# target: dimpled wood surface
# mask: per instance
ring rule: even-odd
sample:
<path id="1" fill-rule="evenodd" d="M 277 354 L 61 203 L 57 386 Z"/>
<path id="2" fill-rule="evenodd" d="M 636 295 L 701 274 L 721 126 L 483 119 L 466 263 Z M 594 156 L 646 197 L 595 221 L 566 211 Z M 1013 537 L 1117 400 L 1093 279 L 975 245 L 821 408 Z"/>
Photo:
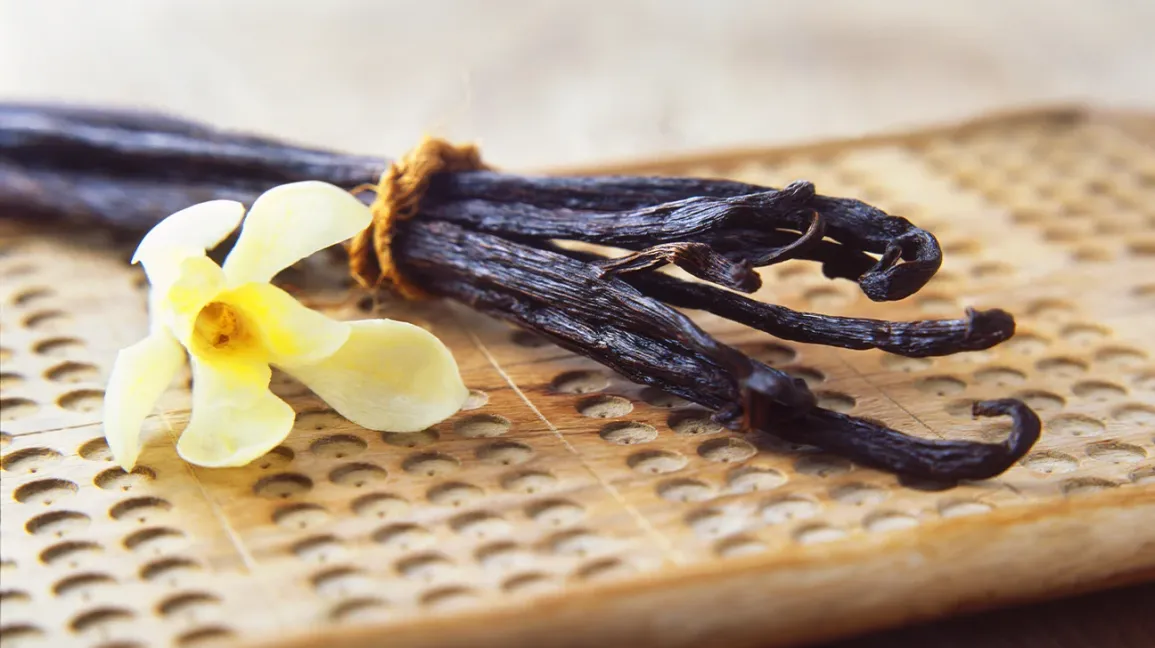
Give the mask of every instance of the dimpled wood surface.
<path id="1" fill-rule="evenodd" d="M 1007 421 L 970 419 L 970 401 L 1016 395 L 1035 407 L 1045 422 L 1044 436 L 1032 453 L 998 480 L 958 484 L 908 483 L 811 449 L 717 427 L 702 410 L 630 382 L 559 348 L 453 305 L 378 304 L 338 289 L 305 291 L 301 298 L 340 317 L 388 316 L 429 326 L 453 348 L 472 395 L 464 411 L 428 431 L 410 435 L 379 434 L 343 421 L 297 383 L 275 376 L 273 388 L 300 412 L 294 432 L 281 447 L 245 469 L 203 469 L 183 464 L 172 447 L 188 416 L 187 374 L 165 397 L 137 469 L 128 475 L 111 464 L 98 421 L 103 384 L 116 350 L 142 336 L 147 326 L 142 275 L 97 236 L 83 240 L 5 221 L 0 242 L 0 405 L 3 412 L 0 641 L 8 646 L 267 645 L 716 645 L 792 645 L 915 620 L 1151 578 L 1155 557 L 1155 119 L 1056 111 L 1004 117 L 932 132 L 779 151 L 755 151 L 613 169 L 626 172 L 718 176 L 777 186 L 807 178 L 823 193 L 856 196 L 909 218 L 939 236 L 946 254 L 941 272 L 922 292 L 900 303 L 872 304 L 851 283 L 826 281 L 814 265 L 793 261 L 764 271 L 763 299 L 800 309 L 897 319 L 958 316 L 966 306 L 1006 308 L 1019 318 L 1018 335 L 995 350 L 922 360 L 788 343 L 703 314 L 699 321 L 723 339 L 810 382 L 824 406 L 879 420 L 914 435 L 1001 440 Z"/>

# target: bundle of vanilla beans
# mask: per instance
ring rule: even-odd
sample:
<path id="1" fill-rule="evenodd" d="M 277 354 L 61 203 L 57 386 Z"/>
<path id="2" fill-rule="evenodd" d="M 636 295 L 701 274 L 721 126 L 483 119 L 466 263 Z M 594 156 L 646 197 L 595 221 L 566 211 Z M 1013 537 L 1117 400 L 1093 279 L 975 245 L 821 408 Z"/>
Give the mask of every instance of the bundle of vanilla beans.
<path id="1" fill-rule="evenodd" d="M 1029 450 L 1039 436 L 1039 418 L 1019 400 L 982 401 L 973 406 L 976 416 L 1011 416 L 1013 428 L 1002 444 L 915 438 L 875 423 L 820 408 L 805 383 L 717 341 L 677 309 L 705 310 L 787 340 L 924 357 L 990 348 L 1014 335 L 1014 319 L 1003 310 L 973 311 L 953 320 L 894 322 L 803 313 L 745 298 L 762 283 L 754 268 L 798 258 L 819 263 L 828 278 L 855 281 L 872 301 L 905 299 L 923 287 L 941 265 L 941 249 L 932 234 L 857 200 L 819 195 L 809 182 L 796 182 L 781 190 L 721 180 L 650 177 L 530 177 L 487 170 L 436 175 L 415 217 L 395 224 L 393 255 L 405 278 L 433 295 L 456 300 L 593 359 L 634 380 L 710 408 L 720 423 L 762 431 L 908 477 L 945 481 L 989 478 L 1002 473 Z M 137 236 L 169 214 L 204 200 L 223 198 L 250 204 L 263 190 L 288 182 L 317 179 L 348 188 L 377 181 L 388 161 L 306 148 L 149 113 L 57 106 L 0 104 L 0 218 L 61 218 L 90 227 L 109 227 Z M 585 242 L 631 252 L 615 259 L 557 244 L 561 241 Z M 701 281 L 686 281 L 657 269 L 674 263 Z"/>

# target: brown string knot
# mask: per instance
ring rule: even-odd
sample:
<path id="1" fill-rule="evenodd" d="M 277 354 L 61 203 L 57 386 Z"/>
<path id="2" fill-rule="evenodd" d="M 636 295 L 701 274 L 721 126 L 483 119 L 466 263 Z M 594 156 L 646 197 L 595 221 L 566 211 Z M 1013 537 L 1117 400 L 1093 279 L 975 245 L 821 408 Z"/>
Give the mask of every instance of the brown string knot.
<path id="1" fill-rule="evenodd" d="M 408 220 L 416 215 L 433 176 L 438 173 L 480 170 L 487 168 L 481 161 L 480 152 L 474 144 L 457 146 L 440 139 L 426 137 L 413 149 L 392 164 L 382 175 L 376 188 L 376 198 L 370 206 L 372 221 L 370 226 L 353 238 L 348 245 L 350 274 L 364 288 L 375 288 L 385 286 L 406 299 L 422 299 L 430 297 L 428 293 L 402 276 L 395 263 L 392 248 L 395 220 Z"/>

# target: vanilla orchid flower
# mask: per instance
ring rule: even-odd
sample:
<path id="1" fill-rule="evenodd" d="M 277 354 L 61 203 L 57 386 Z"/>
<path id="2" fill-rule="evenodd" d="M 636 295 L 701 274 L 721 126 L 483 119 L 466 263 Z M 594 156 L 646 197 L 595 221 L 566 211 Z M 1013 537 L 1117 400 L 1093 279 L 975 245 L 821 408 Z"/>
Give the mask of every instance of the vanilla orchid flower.
<path id="1" fill-rule="evenodd" d="M 333 185 L 311 181 L 283 185 L 267 191 L 254 202 L 235 245 L 221 267 L 205 255 L 236 229 L 245 214 L 243 204 L 217 199 L 181 210 L 158 223 L 141 241 L 132 261 L 142 263 L 150 283 L 150 334 L 118 354 L 105 395 L 104 424 L 106 438 L 114 460 L 127 471 L 135 465 L 140 451 L 142 426 L 188 355 L 193 375 L 192 412 L 176 446 L 181 457 L 194 464 L 215 467 L 244 465 L 268 452 L 288 436 L 296 419 L 292 407 L 269 391 L 272 366 L 300 380 L 342 416 L 368 429 L 402 432 L 420 431 L 458 412 L 468 395 L 453 355 L 439 339 L 420 327 L 392 320 L 336 321 L 306 307 L 269 282 L 276 273 L 313 253 L 353 237 L 371 223 L 370 210 L 349 193 Z"/>

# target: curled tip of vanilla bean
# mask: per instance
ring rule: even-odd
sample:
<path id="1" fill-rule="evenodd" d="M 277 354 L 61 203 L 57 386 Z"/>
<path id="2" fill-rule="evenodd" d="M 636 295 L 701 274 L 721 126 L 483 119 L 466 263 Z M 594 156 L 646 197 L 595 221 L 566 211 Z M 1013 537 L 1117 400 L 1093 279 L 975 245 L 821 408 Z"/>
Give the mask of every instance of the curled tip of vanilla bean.
<path id="1" fill-rule="evenodd" d="M 1011 416 L 1012 430 L 1004 442 L 996 443 L 927 439 L 904 434 L 873 422 L 817 408 L 805 415 L 788 421 L 773 422 L 762 429 L 794 442 L 816 446 L 843 456 L 864 466 L 883 469 L 911 478 L 945 482 L 988 479 L 1000 475 L 1022 458 L 1040 437 L 1041 425 L 1038 416 L 1022 402 L 1014 398 L 977 402 L 974 407 L 975 416 Z"/>
<path id="2" fill-rule="evenodd" d="M 972 410 L 974 417 L 1010 416 L 1012 420 L 1012 429 L 1007 439 L 1001 445 L 1004 451 L 1003 459 L 1007 467 L 1025 456 L 1041 436 L 1041 423 L 1037 414 L 1021 401 L 1016 399 L 997 399 L 973 403 Z M 1004 471 L 999 470 L 986 476 L 993 476 Z"/>
<path id="3" fill-rule="evenodd" d="M 778 189 L 722 180 L 656 177 L 527 177 L 484 169 L 477 150 L 430 139 L 388 167 L 377 159 L 305 148 L 156 115 L 63 107 L 0 104 L 0 205 L 6 215 L 69 218 L 140 233 L 188 205 L 221 197 L 248 203 L 275 184 L 315 179 L 351 189 L 374 184 L 373 225 L 349 245 L 352 275 L 364 286 L 386 285 L 406 297 L 445 296 L 536 333 L 633 379 L 715 410 L 714 419 L 819 447 L 866 465 L 908 476 L 937 480 L 982 479 L 998 475 L 1026 453 L 1039 436 L 1039 418 L 1019 400 L 984 401 L 975 405 L 976 416 L 1011 416 L 1013 424 L 1008 440 L 999 444 L 921 439 L 873 422 L 822 409 L 803 381 L 755 360 L 712 337 L 678 309 L 706 311 L 787 340 L 855 349 L 876 348 L 913 358 L 990 348 L 1014 335 L 1014 319 L 1003 310 L 968 310 L 965 318 L 904 322 L 804 313 L 746 298 L 762 284 L 756 269 L 792 260 L 817 262 L 827 278 L 854 281 L 872 301 L 900 300 L 920 290 L 942 266 L 942 249 L 933 235 L 908 221 L 855 199 L 822 196 L 811 182 L 799 181 Z M 558 241 L 588 243 L 627 251 L 614 258 L 565 246 Z M 658 270 L 674 264 L 698 280 L 688 281 Z"/>

